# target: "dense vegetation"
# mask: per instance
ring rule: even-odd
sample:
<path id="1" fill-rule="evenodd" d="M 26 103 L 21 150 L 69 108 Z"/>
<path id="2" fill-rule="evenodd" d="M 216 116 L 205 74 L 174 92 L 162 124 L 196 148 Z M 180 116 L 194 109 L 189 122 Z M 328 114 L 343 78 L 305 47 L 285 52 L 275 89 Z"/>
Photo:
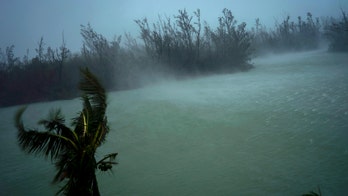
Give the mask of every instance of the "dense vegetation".
<path id="1" fill-rule="evenodd" d="M 245 23 L 238 24 L 230 10 L 224 8 L 222 16 L 218 18 L 218 26 L 214 31 L 206 24 L 202 26 L 200 14 L 200 10 L 195 11 L 194 14 L 196 20 L 192 21 L 193 17 L 188 15 L 187 10 L 179 10 L 179 15 L 174 16 L 176 22 L 172 22 L 170 17 L 163 21 L 160 17 L 158 22 L 153 24 L 153 28 L 150 28 L 147 19 L 139 20 L 135 22 L 139 25 L 141 32 L 141 39 L 143 40 L 147 54 L 154 60 L 166 65 L 173 70 L 185 73 L 206 72 L 233 71 L 237 69 L 250 69 L 248 62 L 250 57 L 251 41 L 251 34 L 247 32 Z"/>
<path id="2" fill-rule="evenodd" d="M 87 67 L 100 78 L 103 85 L 108 90 L 119 90 L 140 87 L 147 81 L 153 80 L 158 73 L 165 74 L 170 74 L 177 77 L 214 73 L 228 73 L 236 71 L 244 71 L 252 68 L 250 61 L 252 55 L 259 55 L 265 52 L 282 52 L 317 49 L 323 38 L 327 38 L 330 42 L 330 51 L 347 51 L 348 30 L 348 22 L 344 11 L 342 19 L 332 19 L 321 22 L 309 12 L 304 20 L 299 16 L 295 22 L 288 16 L 280 23 L 276 23 L 274 29 L 268 29 L 257 19 L 254 27 L 247 27 L 246 23 L 237 21 L 230 10 L 224 8 L 221 15 L 217 20 L 217 27 L 213 28 L 206 23 L 202 21 L 200 10 L 196 10 L 191 16 L 186 10 L 179 10 L 177 15 L 170 17 L 159 17 L 157 22 L 150 23 L 146 18 L 134 20 L 140 29 L 139 37 L 142 42 L 128 34 L 122 36 L 117 36 L 112 40 L 108 40 L 102 35 L 98 33 L 89 25 L 81 25 L 81 34 L 83 41 L 80 53 L 71 53 L 67 47 L 63 35 L 61 47 L 56 48 L 46 47 L 43 37 L 39 40 L 35 50 L 36 56 L 30 59 L 28 53 L 22 58 L 16 57 L 14 53 L 14 46 L 9 46 L 0 51 L 0 107 L 31 102 L 70 98 L 78 96 L 77 86 L 80 67 Z"/>
<path id="3" fill-rule="evenodd" d="M 291 21 L 288 15 L 280 24 L 276 24 L 275 29 L 268 32 L 265 27 L 261 24 L 259 19 L 256 19 L 256 24 L 253 30 L 254 35 L 253 44 L 256 49 L 256 52 L 270 51 L 273 52 L 298 51 L 318 49 L 321 37 L 322 36 L 320 30 L 321 26 L 319 18 L 313 19 L 312 14 L 308 12 L 306 20 L 303 20 L 301 16 L 298 15 L 297 22 Z"/>

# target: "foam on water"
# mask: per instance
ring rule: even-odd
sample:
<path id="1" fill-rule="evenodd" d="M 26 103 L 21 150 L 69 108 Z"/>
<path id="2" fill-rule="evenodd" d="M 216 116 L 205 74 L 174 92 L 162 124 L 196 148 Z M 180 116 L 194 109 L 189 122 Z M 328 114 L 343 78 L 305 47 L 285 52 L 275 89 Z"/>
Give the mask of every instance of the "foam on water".
<path id="1" fill-rule="evenodd" d="M 171 81 L 135 90 L 110 93 L 108 114 L 111 130 L 106 143 L 99 150 L 101 155 L 115 151 L 119 152 L 118 163 L 112 174 L 103 175 L 98 172 L 99 185 L 102 195 L 299 195 L 315 189 L 319 185 L 324 195 L 340 195 L 348 191 L 348 149 L 347 145 L 348 127 L 348 54 L 330 54 L 320 51 L 255 59 L 254 64 L 256 68 L 247 72 L 228 75 L 219 75 L 182 81 Z M 58 188 L 49 184 L 54 172 L 53 166 L 46 160 L 23 154 L 17 146 L 12 119 L 17 107 L 0 109 L 1 150 L 1 168 L 0 194 L 29 195 L 52 195 Z M 69 101 L 61 101 L 31 105 L 23 119 L 33 128 L 35 122 L 46 115 L 50 107 L 61 107 L 68 120 L 81 108 L 79 99 Z"/>

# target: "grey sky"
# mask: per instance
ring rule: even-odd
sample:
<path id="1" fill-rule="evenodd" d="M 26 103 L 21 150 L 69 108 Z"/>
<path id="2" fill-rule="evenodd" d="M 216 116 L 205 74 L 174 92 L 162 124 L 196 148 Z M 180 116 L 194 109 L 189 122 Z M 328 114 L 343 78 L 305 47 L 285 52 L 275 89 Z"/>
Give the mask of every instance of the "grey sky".
<path id="1" fill-rule="evenodd" d="M 61 44 L 62 31 L 64 33 L 66 42 L 68 48 L 75 52 L 79 51 L 82 44 L 82 39 L 80 35 L 80 25 L 86 25 L 88 22 L 98 32 L 111 39 L 116 35 L 121 35 L 125 32 L 129 32 L 134 36 L 138 36 L 138 29 L 133 19 L 148 18 L 150 22 L 156 22 L 158 14 L 163 15 L 172 16 L 176 14 L 179 9 L 186 9 L 190 14 L 199 7 L 202 19 L 207 21 L 209 25 L 214 25 L 223 8 L 231 9 L 233 14 L 239 22 L 246 22 L 250 28 L 254 23 L 255 18 L 260 18 L 261 22 L 269 27 L 273 26 L 276 20 L 282 20 L 286 15 L 290 15 L 294 19 L 300 15 L 304 17 L 309 10 L 315 17 L 324 16 L 330 16 L 339 17 L 341 8 L 346 11 L 348 10 L 348 0 L 112 0 L 58 0 L 54 1 L 48 0 L 0 0 L 0 22 L 1 26 L 0 35 L 0 46 L 4 52 L 5 46 L 15 45 L 15 53 L 19 56 L 23 56 L 27 48 L 30 50 L 30 56 L 34 56 L 38 41 L 42 35 L 47 46 L 55 48 Z"/>

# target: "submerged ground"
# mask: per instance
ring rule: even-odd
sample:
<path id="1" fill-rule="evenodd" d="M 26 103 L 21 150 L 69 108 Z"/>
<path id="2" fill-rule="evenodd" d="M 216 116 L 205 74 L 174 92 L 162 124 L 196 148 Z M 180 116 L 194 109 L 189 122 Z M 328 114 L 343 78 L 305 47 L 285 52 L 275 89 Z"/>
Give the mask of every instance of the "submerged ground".
<path id="1" fill-rule="evenodd" d="M 348 192 L 348 102 L 348 55 L 327 53 L 323 51 L 264 57 L 253 60 L 255 68 L 247 72 L 225 75 L 220 75 L 182 81 L 169 81 L 141 89 L 110 93 L 108 113 L 111 130 L 106 143 L 100 150 L 103 154 L 118 151 L 118 164 L 112 173 L 98 176 L 101 195 L 299 195 L 316 189 L 319 185 L 324 195 L 341 195 Z M 58 187 L 50 185 L 54 169 L 49 160 L 40 157 L 36 158 L 20 151 L 16 142 L 16 132 L 13 126 L 13 115 L 18 107 L 0 108 L 0 128 L 1 156 L 0 195 L 53 195 Z M 35 123 L 47 114 L 50 108 L 61 107 L 68 120 L 81 109 L 80 100 L 76 100 L 33 104 L 28 109 L 24 118 L 29 127 L 37 127 Z"/>

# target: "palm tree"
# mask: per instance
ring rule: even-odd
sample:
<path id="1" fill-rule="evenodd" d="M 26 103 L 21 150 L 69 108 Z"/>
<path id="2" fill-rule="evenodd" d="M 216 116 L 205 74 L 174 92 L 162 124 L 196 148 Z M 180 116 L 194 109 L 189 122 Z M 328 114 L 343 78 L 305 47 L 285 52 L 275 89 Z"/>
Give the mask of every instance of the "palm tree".
<path id="1" fill-rule="evenodd" d="M 57 193 L 57 195 L 63 192 L 66 195 L 100 195 L 95 172 L 98 169 L 102 171 L 106 171 L 111 169 L 113 164 L 117 164 L 114 160 L 116 157 L 117 153 L 108 154 L 104 158 L 97 162 L 95 158 L 95 154 L 98 147 L 105 142 L 106 135 L 109 131 L 105 114 L 107 105 L 106 102 L 106 93 L 96 77 L 87 69 L 81 69 L 82 77 L 78 88 L 83 92 L 82 98 L 83 102 L 83 110 L 79 112 L 77 117 L 72 120 L 73 129 L 71 129 L 64 124 L 65 120 L 60 110 L 51 110 L 47 119 L 38 121 L 38 124 L 43 125 L 47 131 L 43 132 L 31 129 L 27 130 L 24 126 L 21 117 L 26 108 L 24 107 L 18 110 L 15 117 L 15 124 L 18 131 L 18 139 L 19 145 L 25 152 L 42 155 L 49 158 L 55 162 L 57 172 L 53 180 L 53 184 L 64 180 L 65 184 Z"/>

